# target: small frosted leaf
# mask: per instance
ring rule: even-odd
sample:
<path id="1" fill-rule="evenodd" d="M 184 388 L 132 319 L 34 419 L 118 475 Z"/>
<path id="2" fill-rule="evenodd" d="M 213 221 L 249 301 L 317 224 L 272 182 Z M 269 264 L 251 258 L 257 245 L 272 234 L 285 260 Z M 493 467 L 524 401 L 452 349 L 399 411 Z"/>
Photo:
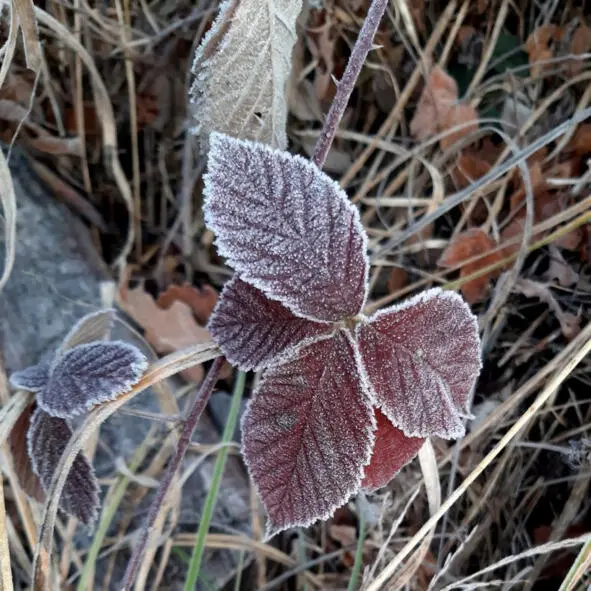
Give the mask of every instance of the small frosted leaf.
<path id="1" fill-rule="evenodd" d="M 130 390 L 143 374 L 147 366 L 147 362 L 144 356 L 136 347 L 120 341 L 98 342 L 80 345 L 67 351 L 61 356 L 50 377 L 48 384 L 39 394 L 37 400 L 39 405 L 47 412 L 55 417 L 68 418 L 83 413 L 96 405 L 116 398 L 121 394 Z"/>
<path id="2" fill-rule="evenodd" d="M 322 321 L 335 321 L 358 315 L 365 302 L 368 264 L 366 253 L 366 235 L 360 223 L 358 212 L 349 202 L 347 196 L 334 181 L 305 159 L 249 142 L 241 141 L 219 134 L 212 134 L 205 188 L 206 198 L 204 209 L 207 224 L 216 234 L 219 252 L 246 282 L 250 283 L 300 316 Z"/>
<path id="3" fill-rule="evenodd" d="M 415 457 L 425 441 L 425 438 L 410 438 L 405 436 L 403 432 L 395 427 L 379 409 L 375 409 L 377 427 L 375 435 L 375 442 L 370 462 L 364 469 L 364 478 L 361 485 L 365 490 L 372 491 L 384 486 L 407 464 Z"/>
<path id="4" fill-rule="evenodd" d="M 38 407 L 32 417 L 27 439 L 28 443 L 28 449 L 34 471 L 39 477 L 42 485 L 46 491 L 50 487 L 53 475 L 61 457 L 72 435 L 72 431 L 65 420 L 51 416 Z M 75 517 L 86 525 L 90 525 L 95 521 L 99 507 L 99 488 L 92 466 L 81 451 L 74 461 L 70 473 L 67 477 L 60 501 L 60 508 L 65 512 Z"/>
<path id="5" fill-rule="evenodd" d="M 373 445 L 375 423 L 366 388 L 356 369 L 356 357 L 352 345 L 343 333 L 339 332 L 331 339 L 318 341 L 301 350 L 295 359 L 268 370 L 249 405 L 242 424 L 244 458 L 269 517 L 267 532 L 270 536 L 295 525 L 306 526 L 320 519 L 326 519 L 358 489 L 363 475 L 363 467 L 368 463 Z"/>
<path id="6" fill-rule="evenodd" d="M 105 309 L 97 312 L 90 313 L 79 320 L 66 336 L 56 353 L 55 361 L 53 365 L 55 366 L 64 352 L 79 345 L 99 341 L 106 340 L 112 328 L 115 317 L 115 309 Z"/>
<path id="7" fill-rule="evenodd" d="M 464 435 L 464 428 L 459 412 L 468 412 L 467 406 L 469 395 L 481 368 L 479 339 L 477 322 L 468 305 L 456 293 L 434 289 L 423 293 L 401 304 L 379 312 L 365 324 L 359 327 L 357 335 L 362 359 L 378 405 L 387 417 L 409 437 L 439 436 L 445 438 L 457 438 Z"/>
<path id="8" fill-rule="evenodd" d="M 34 403 L 26 407 L 15 423 L 10 433 L 9 440 L 9 446 L 13 462 L 13 466 L 18 478 L 19 483 L 24 492 L 30 497 L 40 502 L 44 502 L 45 498 L 45 493 L 38 476 L 33 469 L 30 457 L 28 452 L 27 435 L 30 425 L 31 417 L 35 408 Z"/>
<path id="9" fill-rule="evenodd" d="M 259 290 L 234 276 L 225 286 L 220 299 L 209 322 L 208 328 L 215 342 L 219 345 L 227 359 L 242 370 L 257 370 L 268 366 L 275 360 L 291 355 L 300 347 L 323 335 L 330 333 L 333 325 L 320 323 L 297 317 L 278 302 L 269 299 Z"/>
<path id="10" fill-rule="evenodd" d="M 47 383 L 49 379 L 50 366 L 49 362 L 41 362 L 43 363 L 28 367 L 20 371 L 14 372 L 9 379 L 10 384 L 13 388 L 25 390 L 33 392 L 37 392 L 43 389 Z"/>

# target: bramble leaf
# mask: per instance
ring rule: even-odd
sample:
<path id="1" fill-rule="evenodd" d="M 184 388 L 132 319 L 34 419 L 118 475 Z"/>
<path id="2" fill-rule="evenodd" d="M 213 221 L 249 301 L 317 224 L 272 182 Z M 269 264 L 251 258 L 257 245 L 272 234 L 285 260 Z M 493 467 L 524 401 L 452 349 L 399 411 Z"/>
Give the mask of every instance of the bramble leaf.
<path id="1" fill-rule="evenodd" d="M 365 302 L 368 265 L 366 254 L 366 236 L 359 219 L 359 215 L 337 183 L 324 174 L 307 160 L 251 142 L 241 141 L 217 133 L 212 135 L 205 186 L 206 198 L 204 209 L 207 224 L 216 234 L 219 252 L 238 273 L 242 279 L 264 292 L 268 297 L 278 300 L 297 315 L 319 321 L 336 321 L 359 314 Z"/>
<path id="2" fill-rule="evenodd" d="M 11 430 L 9 438 L 9 443 L 14 469 L 21 487 L 28 496 L 40 502 L 44 502 L 45 498 L 45 493 L 38 476 L 33 469 L 31 459 L 28 454 L 27 435 L 30 425 L 31 418 L 36 405 L 32 403 L 23 411 Z"/>
<path id="3" fill-rule="evenodd" d="M 33 392 L 37 392 L 43 389 L 49 380 L 50 364 L 49 362 L 41 362 L 41 363 L 31 366 L 19 371 L 15 372 L 10 375 L 9 382 L 13 388 L 25 390 Z"/>
<path id="4" fill-rule="evenodd" d="M 245 371 L 267 367 L 272 362 L 291 355 L 300 347 L 331 332 L 333 325 L 315 322 L 297 317 L 278 302 L 269 299 L 259 290 L 234 276 L 225 286 L 221 296 L 208 325 L 208 329 L 230 363 Z"/>
<path id="5" fill-rule="evenodd" d="M 357 355 L 349 338 L 340 330 L 333 338 L 316 342 L 301 350 L 295 359 L 268 370 L 249 405 L 242 424 L 244 458 L 269 516 L 267 531 L 268 537 L 294 525 L 307 526 L 320 519 L 326 519 L 358 489 L 363 476 L 363 468 L 369 461 L 374 439 L 375 421 L 366 386 L 356 369 Z"/>
<path id="6" fill-rule="evenodd" d="M 35 472 L 39 477 L 42 485 L 46 491 L 50 487 L 52 478 L 61 456 L 67 445 L 72 433 L 70 428 L 65 420 L 51 416 L 45 412 L 40 407 L 33 414 L 27 438 L 29 455 Z M 60 508 L 67 513 L 74 516 L 86 525 L 90 525 L 95 521 L 99 507 L 99 488 L 92 466 L 81 451 L 74 461 L 70 473 L 67 477 L 60 501 Z"/>
<path id="7" fill-rule="evenodd" d="M 54 369 L 46 386 L 38 395 L 37 402 L 41 408 L 55 417 L 70 418 L 88 410 L 97 404 L 115 399 L 121 394 L 127 391 L 139 380 L 147 366 L 146 358 L 135 346 L 119 341 L 97 342 L 80 345 L 63 353 Z"/>
<path id="8" fill-rule="evenodd" d="M 73 327 L 66 336 L 56 353 L 52 368 L 56 365 L 59 359 L 64 352 L 79 345 L 99 341 L 106 340 L 114 323 L 115 313 L 115 309 L 103 309 L 89 314 L 81 318 Z"/>
<path id="9" fill-rule="evenodd" d="M 395 427 L 379 409 L 375 409 L 375 415 L 377 426 L 375 434 L 375 442 L 370 462 L 364 469 L 364 476 L 361 486 L 368 491 L 372 491 L 384 486 L 408 463 L 415 457 L 425 441 L 424 438 L 410 438 L 405 436 L 403 432 Z"/>
<path id="10" fill-rule="evenodd" d="M 221 3 L 218 16 L 196 51 L 192 72 L 195 76 L 190 90 L 191 108 L 202 149 L 206 149 L 210 131 L 220 131 L 234 136 L 261 141 L 282 149 L 287 148 L 286 125 L 287 116 L 286 85 L 290 74 L 292 49 L 296 41 L 296 20 L 302 8 L 302 0 L 227 0 Z"/>
<path id="11" fill-rule="evenodd" d="M 435 289 L 424 292 L 400 305 L 381 310 L 365 324 L 359 326 L 357 334 L 362 361 L 374 392 L 376 404 L 389 419 L 409 437 L 437 436 L 450 439 L 464 436 L 464 428 L 459 412 L 468 412 L 467 406 L 469 395 L 481 368 L 479 339 L 477 322 L 468 305 L 456 293 Z"/>

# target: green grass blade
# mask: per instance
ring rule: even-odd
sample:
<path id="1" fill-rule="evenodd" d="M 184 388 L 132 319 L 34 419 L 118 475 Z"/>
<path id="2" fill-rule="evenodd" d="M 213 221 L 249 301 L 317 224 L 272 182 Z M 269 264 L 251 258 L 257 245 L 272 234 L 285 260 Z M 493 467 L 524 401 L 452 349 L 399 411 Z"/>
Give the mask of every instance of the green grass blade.
<path id="1" fill-rule="evenodd" d="M 229 449 L 229 445 L 223 445 L 218 454 L 214 468 L 211 486 L 206 498 L 198 530 L 196 534 L 196 541 L 184 587 L 184 591 L 194 591 L 198 578 L 204 552 L 206 538 L 216 501 Z M 230 409 L 222 438 L 222 444 L 227 444 L 232 440 L 239 414 L 241 400 L 244 389 L 246 373 L 239 372 L 235 384 Z"/>
<path id="2" fill-rule="evenodd" d="M 359 506 L 361 504 L 358 504 L 359 509 L 359 531 L 356 550 L 355 559 L 350 579 L 348 584 L 347 591 L 355 591 L 357 587 L 357 582 L 363 561 L 363 552 L 366 530 L 366 523 L 365 508 Z"/>

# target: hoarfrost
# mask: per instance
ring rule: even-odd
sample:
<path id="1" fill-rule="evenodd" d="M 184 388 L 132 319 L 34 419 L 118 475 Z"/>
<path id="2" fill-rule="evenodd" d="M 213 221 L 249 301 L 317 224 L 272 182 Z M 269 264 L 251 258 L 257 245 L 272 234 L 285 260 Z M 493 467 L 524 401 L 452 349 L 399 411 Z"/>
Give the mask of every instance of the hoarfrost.
<path id="1" fill-rule="evenodd" d="M 270 298 L 278 300 L 299 316 L 320 321 L 337 321 L 358 315 L 365 304 L 368 263 L 366 252 L 366 236 L 359 219 L 359 214 L 336 183 L 307 160 L 251 142 L 238 140 L 217 133 L 212 134 L 208 173 L 205 178 L 205 202 L 204 207 L 206 223 L 215 232 L 219 251 L 244 280 L 261 290 Z"/>
<path id="2" fill-rule="evenodd" d="M 362 361 L 372 387 L 376 403 L 388 418 L 409 437 L 439 436 L 445 438 L 457 438 L 464 435 L 464 427 L 460 416 L 460 412 L 468 412 L 467 406 L 470 392 L 478 376 L 481 366 L 477 323 L 467 304 L 455 293 L 434 289 L 425 292 L 399 305 L 382 310 L 358 328 L 357 335 Z"/>
<path id="3" fill-rule="evenodd" d="M 235 276 L 226 284 L 208 325 L 208 330 L 229 361 L 243 370 L 257 370 L 268 366 L 279 358 L 285 358 L 294 354 L 298 349 L 331 332 L 332 324 L 320 323 L 297 317 L 278 302 L 269 299 L 259 290 Z"/>
<path id="4" fill-rule="evenodd" d="M 358 490 L 363 476 L 363 468 L 369 461 L 374 440 L 375 419 L 368 395 L 357 372 L 353 347 L 342 331 L 332 338 L 316 342 L 302 350 L 296 358 L 267 371 L 243 418 L 243 453 L 253 480 L 269 516 L 267 535 L 271 536 L 291 526 L 306 526 L 320 519 L 326 519 Z"/>

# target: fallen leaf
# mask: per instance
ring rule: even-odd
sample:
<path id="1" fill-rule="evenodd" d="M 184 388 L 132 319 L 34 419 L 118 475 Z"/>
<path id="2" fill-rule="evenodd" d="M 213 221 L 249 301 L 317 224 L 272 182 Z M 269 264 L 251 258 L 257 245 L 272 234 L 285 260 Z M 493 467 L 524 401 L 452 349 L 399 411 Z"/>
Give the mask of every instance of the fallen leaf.
<path id="1" fill-rule="evenodd" d="M 441 149 L 445 149 L 478 129 L 478 115 L 476 109 L 469 105 L 458 101 L 458 89 L 455 80 L 436 65 L 431 72 L 427 80 L 410 126 L 412 135 L 419 140 L 423 140 L 445 131 L 454 130 L 440 140 Z M 453 128 L 464 125 L 460 130 Z"/>
<path id="2" fill-rule="evenodd" d="M 151 296 L 146 292 L 141 285 L 133 289 L 122 289 L 120 293 L 121 307 L 145 330 L 145 336 L 158 353 L 165 354 L 177 351 L 195 344 L 209 342 L 211 338 L 207 330 L 198 324 L 189 305 L 176 299 L 167 309 L 162 309 Z M 183 372 L 183 376 L 190 381 L 199 383 L 203 378 L 203 367 L 199 365 Z"/>
<path id="3" fill-rule="evenodd" d="M 480 228 L 474 228 L 460 234 L 447 246 L 437 264 L 441 267 L 454 267 L 478 255 L 486 255 L 479 259 L 462 265 L 460 273 L 460 279 L 502 260 L 503 256 L 501 252 L 491 252 L 496 246 L 493 240 Z M 463 284 L 460 289 L 467 302 L 471 304 L 481 301 L 487 296 L 490 279 L 497 277 L 501 271 L 501 267 Z"/>
<path id="4" fill-rule="evenodd" d="M 575 55 L 581 55 L 591 51 L 591 28 L 584 23 L 582 23 L 576 30 L 574 33 L 571 41 L 570 52 Z M 581 73 L 586 66 L 586 62 L 582 60 L 573 60 L 575 59 L 569 61 L 569 73 L 571 76 L 575 76 Z"/>
<path id="5" fill-rule="evenodd" d="M 568 145 L 568 149 L 573 150 L 577 156 L 585 156 L 591 153 L 591 123 L 585 123 L 578 126 L 576 131 Z"/>
<path id="6" fill-rule="evenodd" d="M 539 63 L 554 58 L 554 51 L 551 49 L 551 45 L 561 38 L 562 29 L 555 24 L 547 24 L 539 27 L 529 35 L 526 41 L 525 48 L 526 52 L 528 53 L 531 73 L 533 77 L 537 77 L 543 71 L 552 67 L 550 64 Z"/>
<path id="7" fill-rule="evenodd" d="M 188 305 L 191 309 L 200 325 L 205 326 L 218 300 L 218 293 L 211 285 L 204 285 L 200 289 L 186 283 L 182 286 L 176 285 L 170 285 L 164 292 L 160 294 L 155 303 L 162 309 L 169 309 L 175 301 L 181 301 Z"/>
<path id="8" fill-rule="evenodd" d="M 460 190 L 468 186 L 486 174 L 491 170 L 491 164 L 482 158 L 474 151 L 465 151 L 457 156 L 455 166 L 451 172 L 452 179 L 457 189 Z"/>
<path id="9" fill-rule="evenodd" d="M 244 139 L 256 140 L 284 150 L 287 146 L 286 127 L 287 112 L 286 85 L 290 75 L 292 50 L 297 38 L 295 24 L 302 7 L 302 0 L 272 0 L 262 3 L 258 0 L 231 0 L 224 3 L 212 27 L 197 49 L 192 67 L 194 78 L 190 93 L 193 114 L 202 148 L 207 150 L 210 132 L 217 131 Z"/>
<path id="10" fill-rule="evenodd" d="M 357 539 L 356 527 L 349 525 L 342 525 L 330 524 L 328 527 L 328 532 L 331 538 L 335 541 L 340 543 L 344 547 L 349 546 L 355 543 Z"/>

